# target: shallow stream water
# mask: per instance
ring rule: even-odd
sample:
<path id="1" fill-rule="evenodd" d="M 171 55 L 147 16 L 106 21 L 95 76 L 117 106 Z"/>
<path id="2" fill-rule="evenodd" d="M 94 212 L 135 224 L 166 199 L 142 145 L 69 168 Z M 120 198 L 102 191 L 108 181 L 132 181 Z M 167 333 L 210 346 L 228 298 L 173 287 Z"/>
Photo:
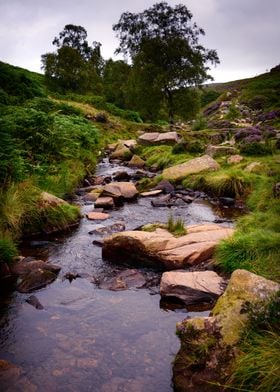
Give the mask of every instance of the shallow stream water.
<path id="1" fill-rule="evenodd" d="M 133 289 L 117 292 L 98 288 L 94 282 L 114 275 L 125 267 L 116 266 L 101 259 L 101 248 L 93 244 L 93 240 L 100 240 L 101 236 L 88 234 L 94 229 L 122 222 L 126 229 L 133 229 L 144 224 L 157 221 L 166 222 L 171 210 L 174 217 L 180 217 L 188 224 L 212 222 L 218 217 L 209 203 L 203 200 L 196 200 L 192 204 L 166 208 L 152 208 L 150 198 L 139 198 L 137 202 L 126 203 L 121 207 L 110 212 L 110 218 L 102 223 L 96 223 L 83 218 L 78 228 L 65 236 L 55 236 L 47 247 L 39 250 L 35 255 L 62 267 L 57 280 L 49 286 L 34 293 L 44 307 L 44 310 L 37 310 L 25 301 L 31 294 L 20 294 L 2 286 L 0 296 L 0 358 L 13 363 L 17 368 L 11 376 L 0 380 L 0 391 L 32 391 L 127 392 L 169 392 L 173 390 L 171 369 L 173 359 L 179 348 L 179 341 L 175 334 L 176 323 L 188 316 L 209 314 L 206 312 L 189 312 L 185 309 L 169 310 L 161 307 L 158 287 L 147 289 Z M 111 174 L 118 171 L 120 167 L 109 164 L 107 159 L 99 164 L 97 174 Z M 81 277 L 70 282 L 62 277 L 69 272 L 78 273 Z M 82 210 L 83 214 L 93 210 L 93 205 L 83 205 Z M 24 247 L 22 251 L 26 254 L 35 254 L 35 250 Z"/>

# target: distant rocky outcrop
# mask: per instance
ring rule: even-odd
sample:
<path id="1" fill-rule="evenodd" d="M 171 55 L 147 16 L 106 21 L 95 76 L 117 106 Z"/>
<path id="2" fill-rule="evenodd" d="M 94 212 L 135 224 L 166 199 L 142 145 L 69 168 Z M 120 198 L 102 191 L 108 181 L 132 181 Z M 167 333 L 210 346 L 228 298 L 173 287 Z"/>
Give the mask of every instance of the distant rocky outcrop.
<path id="1" fill-rule="evenodd" d="M 177 132 L 166 132 L 162 133 L 156 132 L 148 132 L 143 134 L 138 137 L 138 142 L 141 144 L 147 145 L 166 144 L 177 144 L 180 140 L 180 138 Z"/>

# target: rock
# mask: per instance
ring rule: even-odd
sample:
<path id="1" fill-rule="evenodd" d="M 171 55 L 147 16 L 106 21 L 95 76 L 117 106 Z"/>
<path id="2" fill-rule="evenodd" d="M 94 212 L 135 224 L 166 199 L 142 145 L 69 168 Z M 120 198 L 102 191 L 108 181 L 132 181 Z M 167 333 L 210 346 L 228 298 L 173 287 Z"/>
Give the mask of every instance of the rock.
<path id="1" fill-rule="evenodd" d="M 37 260 L 30 258 L 32 257 L 22 258 L 19 262 L 11 266 L 11 273 L 14 275 L 19 276 L 27 274 L 38 269 L 47 270 L 53 273 L 58 274 L 61 269 L 61 267 L 47 262 L 42 260 Z"/>
<path id="2" fill-rule="evenodd" d="M 160 293 L 162 297 L 174 297 L 179 299 L 187 305 L 190 305 L 202 303 L 212 303 L 216 301 L 219 296 L 223 293 L 225 285 L 224 279 L 220 277 L 213 271 L 202 271 L 190 272 L 182 270 L 178 271 L 174 271 L 164 272 L 161 279 L 160 288 Z"/>
<path id="3" fill-rule="evenodd" d="M 110 216 L 109 214 L 100 212 L 90 212 L 86 214 L 87 218 L 90 220 L 105 220 L 109 218 Z"/>
<path id="4" fill-rule="evenodd" d="M 115 198 L 133 199 L 137 196 L 138 192 L 134 184 L 130 182 L 112 182 L 114 183 L 107 184 L 104 188 L 102 194 L 102 196 L 109 196 Z"/>
<path id="5" fill-rule="evenodd" d="M 99 191 L 93 190 L 95 191 L 91 191 L 91 192 L 86 194 L 83 198 L 85 201 L 89 201 L 94 202 L 99 198 L 100 192 L 101 191 Z"/>
<path id="6" fill-rule="evenodd" d="M 182 179 L 188 175 L 198 173 L 202 171 L 210 171 L 219 170 L 220 166 L 214 159 L 207 155 L 193 159 L 181 164 L 168 168 L 164 169 L 162 175 L 164 179 L 172 180 L 176 181 Z"/>
<path id="7" fill-rule="evenodd" d="M 37 309 L 40 310 L 44 309 L 43 305 L 40 302 L 36 296 L 33 295 L 31 296 L 30 297 L 26 299 L 27 304 L 28 303 Z"/>
<path id="8" fill-rule="evenodd" d="M 23 275 L 21 282 L 18 284 L 16 288 L 18 292 L 24 293 L 28 293 L 34 290 L 36 290 L 46 286 L 54 281 L 57 277 L 58 276 L 54 273 L 45 269 L 41 269 L 39 268 L 37 269 L 32 271 L 27 274 Z"/>
<path id="9" fill-rule="evenodd" d="M 244 170 L 245 172 L 252 173 L 256 173 L 256 174 L 264 172 L 263 171 L 263 167 L 264 167 L 262 163 L 260 162 L 253 162 L 249 164 Z"/>
<path id="10" fill-rule="evenodd" d="M 151 201 L 152 206 L 155 207 L 169 207 L 173 205 L 174 205 L 175 201 L 172 201 L 171 196 L 170 194 L 167 194 Z"/>
<path id="11" fill-rule="evenodd" d="M 65 274 L 63 278 L 69 280 L 70 284 L 73 280 L 77 280 L 76 279 L 81 277 L 81 275 L 79 273 L 75 272 L 69 272 Z"/>
<path id="12" fill-rule="evenodd" d="M 148 132 L 143 134 L 138 137 L 138 142 L 141 144 L 147 145 L 166 144 L 177 144 L 180 140 L 180 138 L 177 132 L 166 132 L 162 133 L 156 132 Z"/>
<path id="13" fill-rule="evenodd" d="M 162 190 L 152 190 L 154 191 L 142 192 L 140 195 L 140 196 L 145 197 L 152 197 L 157 196 L 162 193 Z"/>
<path id="14" fill-rule="evenodd" d="M 41 195 L 39 203 L 39 207 L 43 208 L 56 207 L 60 205 L 67 204 L 68 204 L 67 202 L 51 194 L 46 192 L 42 192 Z"/>
<path id="15" fill-rule="evenodd" d="M 23 372 L 21 368 L 5 360 L 1 359 L 0 360 L 0 381 L 1 389 L 2 391 L 6 391 L 11 390 L 12 386 L 18 385 L 18 381 Z"/>
<path id="16" fill-rule="evenodd" d="M 114 174 L 113 176 L 115 181 L 126 181 L 130 180 L 131 176 L 125 171 L 119 171 L 115 173 Z"/>
<path id="17" fill-rule="evenodd" d="M 162 190 L 165 194 L 173 193 L 175 189 L 173 185 L 168 181 L 166 180 L 161 180 L 154 189 L 157 190 Z"/>
<path id="18" fill-rule="evenodd" d="M 101 227 L 89 232 L 89 234 L 97 234 L 101 235 L 108 234 L 106 235 L 116 232 L 120 232 L 125 230 L 125 226 L 123 223 L 119 222 L 109 226 L 105 227 Z"/>
<path id="19" fill-rule="evenodd" d="M 225 385 L 227 379 L 231 372 L 231 367 L 236 355 L 238 355 L 239 350 L 235 347 L 248 324 L 250 309 L 256 312 L 276 294 L 280 287 L 278 283 L 271 281 L 244 270 L 237 270 L 233 272 L 228 285 L 224 293 L 218 300 L 212 312 L 211 317 L 198 317 L 184 320 L 183 322 L 177 324 L 177 333 L 181 341 L 181 347 L 175 359 L 173 369 L 173 379 L 175 390 L 182 391 L 193 391 L 214 392 L 218 390 L 223 390 L 225 388 L 217 389 L 217 385 Z M 201 351 L 202 347 L 207 347 L 207 350 Z"/>
<path id="20" fill-rule="evenodd" d="M 143 168 L 145 165 L 145 161 L 137 155 L 133 155 L 133 156 L 129 162 L 128 161 L 128 166 L 130 167 Z"/>
<path id="21" fill-rule="evenodd" d="M 99 286 L 100 288 L 105 289 L 116 291 L 124 290 L 132 288 L 141 288 L 144 284 L 145 286 L 146 281 L 145 277 L 143 273 L 135 269 L 129 269 L 119 273 L 114 277 L 107 280 L 104 280 Z"/>
<path id="22" fill-rule="evenodd" d="M 228 164 L 236 164 L 241 162 L 244 158 L 245 157 L 241 157 L 243 156 L 236 154 L 238 155 L 233 155 L 228 158 L 227 161 Z"/>
<path id="23" fill-rule="evenodd" d="M 122 140 L 119 142 L 131 150 L 135 149 L 137 145 L 137 141 L 134 139 L 130 139 L 126 140 Z"/>
<path id="24" fill-rule="evenodd" d="M 129 148 L 123 145 L 119 145 L 116 149 L 116 150 L 111 153 L 110 158 L 111 159 L 117 159 L 126 161 L 130 160 L 133 155 L 133 154 Z"/>
<path id="25" fill-rule="evenodd" d="M 138 231 L 128 231 L 114 234 L 104 239 L 103 253 L 103 257 L 111 261 L 124 263 L 137 264 L 142 264 L 165 270 L 181 269 L 190 265 L 198 264 L 212 257 L 215 247 L 220 240 L 227 238 L 233 234 L 233 229 L 225 228 L 212 224 L 188 226 L 187 229 L 187 234 L 180 237 L 175 237 L 165 229 L 159 228 L 152 232 Z"/>
<path id="26" fill-rule="evenodd" d="M 109 209 L 114 207 L 114 201 L 112 197 L 99 197 L 95 202 L 94 204 L 96 208 L 100 208 Z"/>
<path id="27" fill-rule="evenodd" d="M 230 146 L 220 145 L 209 145 L 206 150 L 206 154 L 212 157 L 213 158 L 218 156 L 229 155 L 237 154 L 238 150 L 235 148 Z"/>

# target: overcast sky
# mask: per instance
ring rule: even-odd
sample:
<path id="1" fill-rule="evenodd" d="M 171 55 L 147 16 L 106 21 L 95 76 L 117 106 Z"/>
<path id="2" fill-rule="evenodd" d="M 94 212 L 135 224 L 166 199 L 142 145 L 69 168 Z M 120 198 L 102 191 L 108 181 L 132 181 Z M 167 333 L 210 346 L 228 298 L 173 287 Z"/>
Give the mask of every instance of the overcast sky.
<path id="1" fill-rule="evenodd" d="M 118 43 L 111 26 L 117 22 L 124 11 L 141 12 L 160 0 L 152 0 L 0 0 L 0 60 L 35 71 L 40 71 L 41 63 L 41 54 L 55 50 L 51 43 L 54 37 L 63 29 L 66 24 L 74 24 L 83 26 L 88 31 L 88 42 L 97 41 L 102 42 L 102 54 L 106 59 L 113 56 Z M 193 14 L 193 20 L 205 30 L 206 34 L 201 41 L 204 46 L 209 49 L 216 49 L 222 63 L 210 72 L 217 82 L 226 81 L 255 76 L 280 63 L 280 0 L 168 0 L 169 5 L 184 4 Z"/>

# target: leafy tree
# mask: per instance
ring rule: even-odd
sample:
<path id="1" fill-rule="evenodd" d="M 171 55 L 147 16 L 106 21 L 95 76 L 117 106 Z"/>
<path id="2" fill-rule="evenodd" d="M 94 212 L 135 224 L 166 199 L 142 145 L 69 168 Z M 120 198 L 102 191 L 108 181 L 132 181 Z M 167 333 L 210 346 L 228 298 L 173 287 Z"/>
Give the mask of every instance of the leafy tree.
<path id="1" fill-rule="evenodd" d="M 122 108 L 126 107 L 125 106 L 126 98 L 125 100 L 127 85 L 131 69 L 131 66 L 125 62 L 121 60 L 115 61 L 110 59 L 105 62 L 103 75 L 104 91 L 105 96 L 107 101 L 116 105 Z"/>
<path id="2" fill-rule="evenodd" d="M 165 102 L 168 108 L 169 120 L 173 123 L 176 112 L 176 104 L 174 96 L 178 90 L 186 89 L 194 85 L 200 84 L 211 77 L 208 73 L 208 63 L 215 64 L 219 63 L 217 52 L 203 47 L 199 42 L 200 36 L 205 34 L 203 29 L 199 28 L 196 23 L 192 23 L 192 15 L 185 5 L 177 5 L 173 8 L 165 2 L 161 2 L 138 14 L 127 12 L 123 13 L 118 23 L 113 26 L 121 43 L 115 52 L 130 56 L 134 68 L 142 84 L 142 89 L 151 90 L 153 94 L 160 96 L 161 103 Z"/>
<path id="3" fill-rule="evenodd" d="M 101 44 L 95 41 L 90 47 L 88 43 L 86 30 L 81 26 L 69 24 L 65 26 L 63 31 L 59 33 L 59 36 L 54 38 L 52 43 L 57 47 L 57 51 L 52 53 L 47 53 L 42 56 L 42 68 L 44 69 L 47 82 L 52 87 L 58 86 L 64 91 L 75 91 L 83 93 L 87 91 L 91 91 L 98 94 L 102 91 L 101 76 L 103 61 L 100 51 Z"/>

